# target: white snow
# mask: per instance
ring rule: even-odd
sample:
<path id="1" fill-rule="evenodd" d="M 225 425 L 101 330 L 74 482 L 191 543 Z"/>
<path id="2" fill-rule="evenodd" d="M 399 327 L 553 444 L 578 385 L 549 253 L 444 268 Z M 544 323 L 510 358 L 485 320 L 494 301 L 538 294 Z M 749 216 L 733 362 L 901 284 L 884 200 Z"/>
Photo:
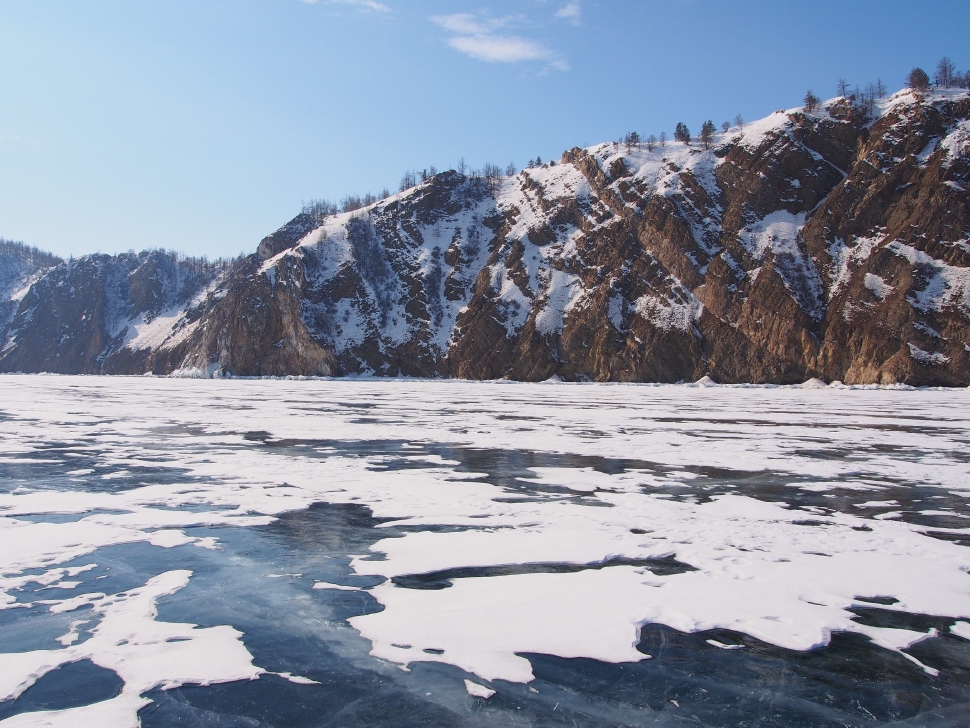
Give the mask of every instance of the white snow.
<path id="1" fill-rule="evenodd" d="M 764 145 L 765 141 L 773 138 L 784 132 L 790 126 L 791 122 L 787 111 L 777 111 L 757 121 L 745 124 L 742 129 L 743 133 L 741 139 L 743 145 L 751 151 L 756 151 Z"/>
<path id="2" fill-rule="evenodd" d="M 716 252 L 722 209 L 716 201 L 721 195 L 715 174 L 719 161 L 712 150 L 705 150 L 696 143 L 690 146 L 675 142 L 663 147 L 655 147 L 651 152 L 642 146 L 629 149 L 622 145 L 603 144 L 588 148 L 586 152 L 592 155 L 602 169 L 608 170 L 620 160 L 630 172 L 629 182 L 639 188 L 638 194 L 654 195 L 669 198 L 691 230 L 695 242 L 710 255 Z M 693 201 L 693 195 L 684 191 L 685 185 L 681 175 L 692 177 L 709 196 L 710 209 L 699 209 Z M 619 195 L 620 190 L 616 182 L 610 188 Z M 611 218 L 602 227 L 612 225 L 616 218 Z M 626 205 L 635 210 L 637 206 L 631 202 Z"/>
<path id="3" fill-rule="evenodd" d="M 916 160 L 921 166 L 925 166 L 936 151 L 939 145 L 940 140 L 938 137 L 930 140 L 925 146 L 922 151 L 915 155 Z"/>
<path id="4" fill-rule="evenodd" d="M 717 641 L 713 639 L 709 639 L 705 641 L 711 645 L 719 649 L 730 650 L 734 650 L 741 649 L 745 646 L 734 644 L 725 644 Z"/>
<path id="5" fill-rule="evenodd" d="M 495 294 L 495 300 L 502 308 L 503 322 L 510 337 L 520 330 L 528 319 L 531 308 L 531 301 L 511 277 L 508 270 L 504 265 L 499 264 L 492 267 L 490 284 Z"/>
<path id="6" fill-rule="evenodd" d="M 536 467 L 531 469 L 537 476 L 529 478 L 518 478 L 524 482 L 559 486 L 572 490 L 582 492 L 593 492 L 600 488 L 611 489 L 618 476 L 613 476 L 588 468 L 560 468 Z"/>
<path id="7" fill-rule="evenodd" d="M 112 327 L 115 337 L 124 331 L 125 337 L 123 346 L 133 350 L 154 349 L 171 349 L 186 340 L 199 326 L 201 319 L 186 324 L 186 317 L 188 313 L 202 304 L 208 296 L 215 292 L 224 279 L 224 273 L 217 275 L 214 279 L 204 286 L 187 302 L 171 306 L 156 316 L 141 315 L 134 318 L 120 317 L 115 320 Z"/>
<path id="8" fill-rule="evenodd" d="M 625 314 L 626 304 L 625 299 L 621 293 L 614 293 L 609 297 L 607 309 L 607 315 L 611 324 L 617 331 L 624 332 L 626 328 Z"/>
<path id="9" fill-rule="evenodd" d="M 283 678 L 292 683 L 302 685 L 320 685 L 320 682 L 302 676 L 294 675 L 288 672 L 276 672 L 278 673 L 273 673 Z"/>
<path id="10" fill-rule="evenodd" d="M 447 349 L 459 313 L 470 299 L 475 278 L 488 259 L 487 243 L 492 234 L 482 221 L 495 207 L 495 201 L 489 198 L 428 223 L 414 217 L 402 219 L 401 213 L 385 210 L 394 203 L 405 202 L 409 194 L 422 194 L 421 188 L 392 196 L 362 210 L 327 217 L 318 228 L 306 235 L 289 255 L 313 256 L 314 263 L 310 268 L 308 282 L 312 289 L 322 287 L 354 266 L 356 258 L 353 244 L 348 238 L 348 226 L 354 218 L 393 224 L 393 233 L 401 241 L 388 245 L 387 229 L 376 230 L 376 248 L 388 263 L 381 280 L 363 275 L 363 296 L 335 300 L 335 311 L 322 307 L 320 311 L 330 324 L 322 328 L 310 323 L 311 332 L 330 342 L 336 352 L 341 353 L 360 345 L 369 336 L 375 336 L 384 344 L 399 344 L 414 336 L 425 324 L 406 310 L 407 301 L 398 294 L 408 286 L 401 276 L 417 276 L 427 284 L 425 291 L 430 317 L 431 342 L 442 355 Z M 465 296 L 453 300 L 445 295 L 443 281 L 457 272 L 465 287 Z M 442 259 L 455 235 L 460 242 L 463 264 L 459 270 Z M 512 180 L 504 180 L 502 190 L 512 188 Z M 429 285 L 437 277 L 438 287 Z M 275 258 L 263 265 L 277 264 Z M 508 196 L 500 192 L 499 201 Z M 522 313 L 528 316 L 528 305 Z"/>
<path id="11" fill-rule="evenodd" d="M 542 186 L 542 193 L 545 198 L 552 200 L 564 198 L 586 198 L 590 195 L 592 190 L 585 176 L 572 164 L 557 164 L 557 166 L 532 168 L 526 171 L 528 175 Z M 522 234 L 527 233 L 527 228 L 522 230 Z M 516 235 L 516 231 L 513 230 L 512 235 Z"/>
<path id="12" fill-rule="evenodd" d="M 739 232 L 739 241 L 753 257 L 760 261 L 764 259 L 766 253 L 770 251 L 774 253 L 785 251 L 790 251 L 795 242 L 800 231 L 805 223 L 805 213 L 793 214 L 784 210 L 779 210 L 768 215 L 754 224 L 748 225 Z"/>

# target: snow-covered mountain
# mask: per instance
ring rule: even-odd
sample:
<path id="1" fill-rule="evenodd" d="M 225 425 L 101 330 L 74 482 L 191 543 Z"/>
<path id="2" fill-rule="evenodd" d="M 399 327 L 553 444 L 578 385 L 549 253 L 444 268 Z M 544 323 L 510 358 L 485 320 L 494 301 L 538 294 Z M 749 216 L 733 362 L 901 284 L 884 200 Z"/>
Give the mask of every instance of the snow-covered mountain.
<path id="1" fill-rule="evenodd" d="M 0 370 L 262 375 L 371 373 L 385 375 L 620 381 L 679 381 L 709 376 L 718 382 L 796 382 L 815 377 L 852 383 L 970 384 L 970 100 L 965 90 L 918 95 L 907 90 L 878 103 L 871 114 L 839 98 L 813 110 L 791 109 L 717 135 L 710 147 L 672 143 L 654 147 L 609 143 L 565 152 L 560 161 L 524 170 L 513 177 L 486 179 L 449 172 L 355 212 L 324 216 L 302 214 L 260 243 L 256 254 L 183 281 L 174 262 L 162 266 L 157 256 L 92 256 L 52 268 L 23 294 L 0 355 Z M 140 280 L 166 280 L 147 298 Z"/>
<path id="2" fill-rule="evenodd" d="M 189 339 L 200 325 L 200 305 L 226 274 L 229 262 L 210 263 L 164 251 L 148 251 L 137 254 L 126 253 L 115 256 L 99 254 L 63 261 L 46 269 L 17 293 L 18 308 L 8 327 L 0 356 L 5 371 L 45 371 L 63 373 L 127 373 L 143 370 L 149 360 L 152 366 L 178 366 L 178 344 Z"/>

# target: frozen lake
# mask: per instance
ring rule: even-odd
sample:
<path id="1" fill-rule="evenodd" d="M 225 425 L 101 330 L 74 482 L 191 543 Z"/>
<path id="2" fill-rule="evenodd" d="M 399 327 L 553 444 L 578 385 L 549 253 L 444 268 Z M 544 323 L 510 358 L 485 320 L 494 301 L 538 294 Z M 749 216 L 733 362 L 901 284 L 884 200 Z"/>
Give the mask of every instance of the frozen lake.
<path id="1" fill-rule="evenodd" d="M 296 381 L 0 376 L 0 726 L 574 726 L 966 726 L 970 701 L 970 391 L 892 390 L 388 381 Z"/>

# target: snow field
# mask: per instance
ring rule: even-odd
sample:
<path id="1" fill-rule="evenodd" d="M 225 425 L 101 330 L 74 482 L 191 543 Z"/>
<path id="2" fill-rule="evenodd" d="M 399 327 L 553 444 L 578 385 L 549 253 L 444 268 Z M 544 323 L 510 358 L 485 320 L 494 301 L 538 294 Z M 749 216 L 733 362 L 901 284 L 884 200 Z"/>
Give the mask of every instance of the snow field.
<path id="1" fill-rule="evenodd" d="M 29 582 L 71 588 L 88 567 L 67 565 L 111 544 L 146 542 L 158 548 L 178 546 L 219 547 L 215 538 L 197 539 L 184 531 L 196 525 L 258 529 L 280 514 L 320 503 L 366 505 L 385 527 L 410 526 L 404 536 L 380 539 L 370 548 L 382 561 L 360 555 L 351 562 L 352 573 L 385 578 L 369 592 L 385 609 L 349 620 L 380 659 L 403 665 L 430 660 L 455 665 L 484 680 L 531 681 L 530 652 L 621 662 L 648 659 L 637 647 L 641 625 L 657 622 L 687 632 L 727 628 L 794 651 L 825 646 L 834 631 L 858 632 L 882 648 L 899 651 L 936 633 L 869 627 L 852 619 L 859 598 L 894 597 L 891 610 L 953 617 L 952 634 L 965 635 L 970 616 L 970 550 L 926 533 L 970 534 L 970 528 L 926 527 L 902 519 L 905 508 L 943 514 L 938 505 L 900 506 L 900 495 L 917 488 L 952 498 L 970 498 L 970 465 L 956 456 L 970 426 L 966 391 L 427 382 L 393 380 L 289 381 L 16 376 L 0 378 L 0 463 L 43 462 L 64 472 L 55 482 L 9 484 L 0 495 L 0 609 L 22 608 L 22 591 Z M 156 620 L 155 600 L 176 593 L 192 579 L 188 571 L 165 571 L 126 594 L 85 593 L 36 605 L 97 621 L 90 638 L 77 644 L 77 624 L 60 639 L 63 649 L 0 654 L 0 693 L 13 697 L 50 669 L 85 657 L 118 673 L 126 684 L 120 696 L 100 705 L 117 725 L 136 725 L 143 693 L 153 687 L 250 679 L 260 674 L 241 634 L 228 626 L 200 629 Z M 460 452 L 471 449 L 604 458 L 632 462 L 609 472 L 588 466 L 535 466 L 504 488 L 463 467 Z M 91 485 L 132 476 L 139 465 L 157 466 L 161 461 L 185 469 L 184 482 L 97 492 Z M 22 715 L 3 725 L 85 725 L 98 712 L 93 707 Z M 340 443 L 411 442 L 408 469 L 394 469 L 395 456 L 348 453 Z M 466 569 L 442 590 L 404 588 L 392 578 Z M 856 491 L 857 508 L 793 507 L 799 492 L 824 496 Z M 782 496 L 767 498 L 744 484 L 758 472 L 784 486 Z M 71 450 L 96 452 L 100 476 L 76 466 Z M 294 447 L 266 447 L 244 436 L 256 426 L 271 440 L 294 440 Z M 682 564 L 680 571 L 654 573 L 654 561 Z M 522 566 L 522 573 L 489 575 L 488 567 Z M 423 451 L 431 445 L 451 448 L 452 456 Z M 708 498 L 712 468 L 723 473 Z M 56 455 L 45 448 L 47 442 L 66 443 Z M 572 572 L 555 572 L 558 564 L 578 565 Z M 305 444 L 324 458 L 300 455 Z M 61 516 L 54 521 L 30 520 L 40 514 Z M 340 588 L 318 581 L 315 590 Z"/>

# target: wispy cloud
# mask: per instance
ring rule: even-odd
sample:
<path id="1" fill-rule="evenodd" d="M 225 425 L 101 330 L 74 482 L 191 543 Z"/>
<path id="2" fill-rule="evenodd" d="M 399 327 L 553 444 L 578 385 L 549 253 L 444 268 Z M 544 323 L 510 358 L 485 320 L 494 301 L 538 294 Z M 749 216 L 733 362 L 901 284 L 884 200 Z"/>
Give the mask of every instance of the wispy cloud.
<path id="1" fill-rule="evenodd" d="M 546 60 L 550 58 L 550 51 L 539 44 L 520 37 L 479 34 L 475 35 L 455 36 L 448 40 L 449 46 L 472 57 L 489 62 L 498 62 L 513 63 L 525 61 Z"/>
<path id="2" fill-rule="evenodd" d="M 513 16 L 494 18 L 478 14 L 461 13 L 452 15 L 434 16 L 430 20 L 453 35 L 447 39 L 448 46 L 478 60 L 501 63 L 544 62 L 548 68 L 566 71 L 569 67 L 565 59 L 559 54 L 537 41 L 503 32 L 522 21 L 521 17 Z"/>
<path id="3" fill-rule="evenodd" d="M 582 12 L 580 4 L 578 0 L 572 0 L 555 12 L 555 17 L 566 21 L 577 26 L 581 23 Z"/>
<path id="4" fill-rule="evenodd" d="M 483 17 L 467 13 L 432 17 L 431 20 L 447 31 L 465 35 L 478 35 L 490 33 L 507 25 L 511 19 L 507 17 L 496 19 Z"/>
<path id="5" fill-rule="evenodd" d="M 390 13 L 392 8 L 376 0 L 324 0 L 325 4 L 333 5 L 338 4 L 355 6 L 362 11 L 371 12 Z M 299 0 L 307 4 L 316 4 L 320 0 Z"/>

